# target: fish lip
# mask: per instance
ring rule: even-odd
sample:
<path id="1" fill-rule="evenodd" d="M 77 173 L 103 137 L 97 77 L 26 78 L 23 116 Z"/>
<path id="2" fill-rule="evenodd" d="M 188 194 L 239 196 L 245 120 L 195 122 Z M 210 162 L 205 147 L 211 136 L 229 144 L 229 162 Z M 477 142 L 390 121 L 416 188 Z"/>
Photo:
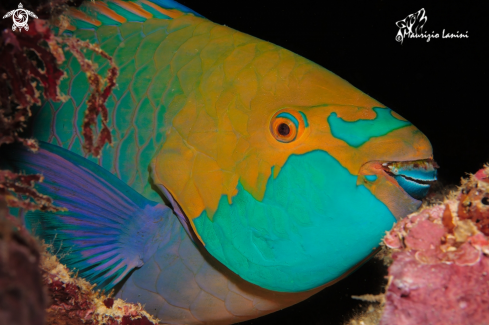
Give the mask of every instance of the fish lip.
<path id="1" fill-rule="evenodd" d="M 437 182 L 436 174 L 437 175 L 438 164 L 431 158 L 402 161 L 387 161 L 381 162 L 381 169 L 386 176 L 388 180 L 396 185 L 412 198 L 416 200 L 421 201 L 427 194 L 431 186 Z"/>

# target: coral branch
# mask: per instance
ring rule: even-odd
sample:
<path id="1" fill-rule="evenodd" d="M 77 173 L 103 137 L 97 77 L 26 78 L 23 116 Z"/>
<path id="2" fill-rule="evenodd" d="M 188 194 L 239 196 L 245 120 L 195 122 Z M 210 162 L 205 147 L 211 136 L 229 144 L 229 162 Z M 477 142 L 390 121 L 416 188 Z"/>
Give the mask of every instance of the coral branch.
<path id="1" fill-rule="evenodd" d="M 112 144 L 112 139 L 110 131 L 107 125 L 108 117 L 108 112 L 105 104 L 116 83 L 115 81 L 118 74 L 118 70 L 112 58 L 97 45 L 74 38 L 67 38 L 65 41 L 70 50 L 80 63 L 81 68 L 87 75 L 88 80 L 91 87 L 92 91 L 87 101 L 87 109 L 82 127 L 85 141 L 84 146 L 85 150 L 97 157 L 99 156 L 102 148 L 105 143 Z M 96 65 L 85 57 L 81 50 L 82 48 L 91 50 L 109 61 L 110 66 L 107 77 L 104 80 L 100 75 L 96 73 Z M 94 128 L 97 122 L 97 117 L 101 114 L 101 120 L 102 128 L 97 137 L 96 143 L 94 146 L 94 136 L 92 128 Z"/>
<path id="2" fill-rule="evenodd" d="M 34 104 L 40 104 L 40 94 L 36 88 L 38 82 L 42 87 L 44 98 L 59 101 L 61 97 L 58 86 L 64 74 L 56 65 L 65 59 L 56 38 L 48 27 L 46 22 L 41 20 L 31 21 L 29 30 L 22 33 L 15 33 L 8 29 L 3 30 L 0 41 L 0 146 L 18 141 L 34 152 L 39 148 L 36 140 L 22 137 L 21 135 L 31 114 L 30 107 Z M 1 170 L 0 175 L 0 200 L 4 201 L 8 206 L 22 208 L 29 210 L 39 209 L 45 211 L 59 211 L 60 209 L 52 205 L 52 200 L 46 196 L 39 193 L 34 189 L 34 184 L 42 180 L 41 175 L 23 175 Z M 7 207 L 1 207 L 2 213 L 9 218 Z M 48 48 L 44 47 L 43 42 L 48 43 Z"/>
<path id="3" fill-rule="evenodd" d="M 40 104 L 40 95 L 36 89 L 36 81 L 42 85 L 44 97 L 56 101 L 61 100 L 58 86 L 64 73 L 58 68 L 57 63 L 65 59 L 56 43 L 55 37 L 47 26 L 47 23 L 41 20 L 36 20 L 30 24 L 29 32 L 15 33 L 8 29 L 3 30 L 0 41 L 0 145 L 15 142 L 21 142 L 32 150 L 37 150 L 37 144 L 35 140 L 22 138 L 18 135 L 25 129 L 27 119 L 31 114 L 30 107 L 34 104 Z M 50 50 L 41 45 L 42 41 L 50 45 Z M 32 60 L 29 56 L 36 56 L 38 60 Z M 52 55 L 51 51 L 55 51 L 57 56 Z"/>
<path id="4" fill-rule="evenodd" d="M 97 46 L 71 37 L 55 37 L 44 20 L 35 20 L 29 24 L 29 30 L 22 33 L 14 33 L 10 29 L 6 29 L 2 32 L 0 46 L 0 146 L 11 143 L 20 142 L 34 152 L 38 150 L 37 140 L 21 137 L 31 113 L 30 106 L 41 103 L 40 94 L 36 88 L 38 82 L 41 86 L 45 100 L 51 100 L 58 101 L 63 99 L 59 89 L 60 80 L 65 74 L 57 66 L 65 60 L 61 44 L 66 44 L 80 63 L 83 70 L 87 75 L 92 91 L 87 102 L 87 109 L 83 123 L 83 134 L 85 139 L 84 148 L 95 156 L 99 156 L 104 144 L 112 142 L 110 130 L 107 125 L 108 113 L 105 104 L 114 86 L 118 71 L 111 57 Z M 6 171 L 0 171 L 0 197 L 7 202 L 8 206 L 19 207 L 29 210 L 39 209 L 45 211 L 57 211 L 60 209 L 53 206 L 51 199 L 37 192 L 34 188 L 34 183 L 43 180 L 39 175 L 19 175 Z M 89 49 L 108 60 L 110 65 L 106 80 L 95 72 L 96 66 L 83 55 L 80 49 Z M 101 115 L 102 128 L 98 135 L 94 146 L 94 137 L 92 129 L 96 125 L 98 115 Z M 59 0 L 60 6 L 66 2 Z"/>
<path id="5" fill-rule="evenodd" d="M 43 180 L 42 175 L 25 175 L 14 173 L 8 170 L 0 170 L 0 196 L 2 196 L 6 199 L 8 206 L 23 208 L 27 210 L 36 210 L 38 209 L 42 211 L 64 211 L 65 209 L 53 206 L 53 200 L 47 196 L 39 193 L 34 188 L 34 184 Z M 20 199 L 18 195 L 22 195 L 26 197 L 25 199 Z"/>

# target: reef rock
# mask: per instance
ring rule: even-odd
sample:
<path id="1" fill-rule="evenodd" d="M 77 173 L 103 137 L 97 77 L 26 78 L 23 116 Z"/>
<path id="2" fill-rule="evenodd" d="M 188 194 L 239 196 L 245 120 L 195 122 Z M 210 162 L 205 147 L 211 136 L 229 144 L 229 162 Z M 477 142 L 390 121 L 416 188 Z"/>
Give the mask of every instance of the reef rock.
<path id="1" fill-rule="evenodd" d="M 385 245 L 392 249 L 392 263 L 389 269 L 389 282 L 384 299 L 384 309 L 380 324 L 489 324 L 489 243 L 488 239 L 489 231 L 489 166 L 462 182 L 458 191 L 452 193 L 443 203 L 432 206 L 428 206 L 400 221 L 384 238 Z"/>

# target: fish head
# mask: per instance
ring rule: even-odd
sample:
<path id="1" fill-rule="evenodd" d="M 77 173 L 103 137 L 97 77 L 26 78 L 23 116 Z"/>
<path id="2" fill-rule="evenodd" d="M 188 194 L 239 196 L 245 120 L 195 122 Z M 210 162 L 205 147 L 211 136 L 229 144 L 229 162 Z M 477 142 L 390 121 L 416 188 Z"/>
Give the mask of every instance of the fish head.
<path id="1" fill-rule="evenodd" d="M 207 72 L 207 79 L 202 79 L 198 94 L 190 95 L 174 118 L 164 143 L 152 161 L 152 176 L 155 184 L 162 187 L 181 208 L 194 235 L 215 258 L 246 280 L 269 290 L 288 292 L 300 292 L 333 283 L 356 268 L 377 249 L 384 234 L 396 221 L 417 209 L 431 182 L 437 178 L 430 143 L 424 134 L 408 121 L 329 71 L 297 55 L 277 47 L 269 47 L 262 53 L 257 50 L 263 43 L 248 43 L 242 51 L 255 51 L 253 58 L 238 69 L 231 70 L 227 61 Z M 233 63 L 237 65 L 246 61 L 244 55 Z"/>

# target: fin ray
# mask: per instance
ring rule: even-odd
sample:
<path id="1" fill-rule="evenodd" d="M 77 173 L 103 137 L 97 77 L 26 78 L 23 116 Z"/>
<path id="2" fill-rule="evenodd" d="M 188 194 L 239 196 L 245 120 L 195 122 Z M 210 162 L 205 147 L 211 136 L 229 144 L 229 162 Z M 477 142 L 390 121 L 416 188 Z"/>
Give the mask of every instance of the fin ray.
<path id="1" fill-rule="evenodd" d="M 21 147 L 8 147 L 2 155 L 10 166 L 27 173 L 42 173 L 45 181 L 36 186 L 39 192 L 51 196 L 55 201 L 55 205 L 67 208 L 65 212 L 49 212 L 33 211 L 26 214 L 26 225 L 29 230 L 52 245 L 52 252 L 59 252 L 60 260 L 70 268 L 78 270 L 80 275 L 95 284 L 102 289 L 109 290 L 120 281 L 132 270 L 143 265 L 146 256 L 155 250 L 167 219 L 173 217 L 172 210 L 162 204 L 158 204 L 145 198 L 115 176 L 98 165 L 61 147 L 41 142 L 39 153 L 32 153 Z"/>
<path id="2" fill-rule="evenodd" d="M 103 1 L 98 0 L 94 1 L 85 1 L 78 9 L 70 8 L 65 15 L 71 19 L 71 23 L 66 30 L 73 31 L 80 29 L 93 29 L 103 25 L 118 25 L 134 21 L 143 22 L 149 19 L 155 18 L 162 19 L 174 19 L 186 14 L 192 14 L 196 16 L 202 17 L 201 15 L 181 4 L 172 0 L 105 0 Z"/>

